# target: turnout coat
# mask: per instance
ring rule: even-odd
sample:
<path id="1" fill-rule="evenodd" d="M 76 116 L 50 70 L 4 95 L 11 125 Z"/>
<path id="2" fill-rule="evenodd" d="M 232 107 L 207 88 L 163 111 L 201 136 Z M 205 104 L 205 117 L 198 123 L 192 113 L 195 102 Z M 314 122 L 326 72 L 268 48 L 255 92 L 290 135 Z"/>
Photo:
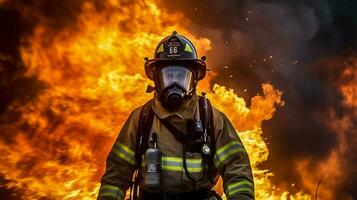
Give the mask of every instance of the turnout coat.
<path id="1" fill-rule="evenodd" d="M 223 185 L 226 196 L 228 200 L 249 200 L 254 199 L 254 186 L 252 173 L 248 155 L 237 133 L 228 118 L 221 112 L 212 106 L 215 140 L 214 142 L 216 150 L 213 159 L 212 176 L 215 183 L 220 175 L 223 180 Z M 182 143 L 176 140 L 174 136 L 168 131 L 158 118 L 166 119 L 180 131 L 186 133 L 186 124 L 188 119 L 199 119 L 199 111 L 198 98 L 195 94 L 190 100 L 185 102 L 177 112 L 168 112 L 155 97 L 151 104 L 155 114 L 150 133 L 157 133 L 157 141 L 158 147 L 162 152 L 161 171 L 161 186 L 159 191 L 152 191 L 140 182 L 140 188 L 148 192 L 166 192 L 179 193 L 193 191 L 192 182 L 186 175 L 183 165 L 183 158 Z M 102 178 L 100 190 L 98 196 L 98 200 L 121 200 L 125 198 L 125 193 L 132 183 L 132 179 L 135 168 L 135 160 L 136 138 L 139 121 L 139 117 L 142 106 L 133 111 L 128 118 L 121 130 L 107 158 L 106 169 L 105 173 Z M 203 160 L 201 154 L 197 153 L 186 153 L 186 161 L 187 169 L 191 177 L 196 179 L 200 179 L 204 173 L 208 173 L 208 166 L 204 172 L 203 165 Z M 197 182 L 196 186 L 198 189 L 205 188 L 213 188 L 214 184 L 210 180 L 207 174 L 202 181 Z M 140 172 L 142 176 L 144 172 L 143 168 Z"/>

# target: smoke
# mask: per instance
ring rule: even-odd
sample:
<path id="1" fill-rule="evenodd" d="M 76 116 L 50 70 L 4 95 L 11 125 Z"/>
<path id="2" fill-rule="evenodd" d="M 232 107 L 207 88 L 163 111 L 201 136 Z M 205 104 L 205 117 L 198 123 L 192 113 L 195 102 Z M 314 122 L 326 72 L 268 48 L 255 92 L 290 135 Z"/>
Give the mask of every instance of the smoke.
<path id="1" fill-rule="evenodd" d="M 353 1 L 323 0 L 314 1 L 276 0 L 267 0 L 263 1 L 245 0 L 241 1 L 195 0 L 184 4 L 178 0 L 160 2 L 170 12 L 180 12 L 190 19 L 190 25 L 192 30 L 199 35 L 210 38 L 212 42 L 212 50 L 207 56 L 211 68 L 219 73 L 215 81 L 235 89 L 238 93 L 248 99 L 259 91 L 259 85 L 263 82 L 271 82 L 283 91 L 286 104 L 271 121 L 265 123 L 263 128 L 270 145 L 270 157 L 266 164 L 274 173 L 276 182 L 290 180 L 300 186 L 304 186 L 309 192 L 314 193 L 319 180 L 330 174 L 330 178 L 323 179 L 320 189 L 330 190 L 336 194 L 325 194 L 327 198 L 338 199 L 357 198 L 357 194 L 352 188 L 357 184 L 357 180 L 354 176 L 357 162 L 356 157 L 353 152 L 357 152 L 355 141 L 357 135 L 355 117 L 356 107 L 347 107 L 343 103 L 346 97 L 342 94 L 340 86 L 344 84 L 351 85 L 352 78 L 347 79 L 344 75 L 347 68 L 352 66 L 352 70 L 357 70 L 356 63 L 348 65 L 344 63 L 346 59 L 353 56 L 353 52 L 357 46 L 357 27 L 356 14 L 357 3 Z M 348 126 L 335 125 L 347 118 L 351 119 Z M 305 175 L 315 177 L 308 181 L 302 176 L 305 169 Z M 330 57 L 340 57 L 337 62 L 331 62 Z M 300 166 L 305 162 L 304 170 L 294 170 Z M 341 162 L 332 166 L 325 166 L 333 162 Z M 336 170 L 341 170 L 342 174 L 337 173 Z M 352 99 L 356 101 L 356 94 Z"/>

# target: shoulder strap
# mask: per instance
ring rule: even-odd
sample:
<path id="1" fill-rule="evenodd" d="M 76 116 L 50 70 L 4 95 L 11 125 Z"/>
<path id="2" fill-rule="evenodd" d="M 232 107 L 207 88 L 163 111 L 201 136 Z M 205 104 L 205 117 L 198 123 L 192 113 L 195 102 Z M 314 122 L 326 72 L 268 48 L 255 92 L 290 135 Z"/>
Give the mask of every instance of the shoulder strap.
<path id="1" fill-rule="evenodd" d="M 137 200 L 138 198 L 138 187 L 140 179 L 139 171 L 142 159 L 142 156 L 144 152 L 148 147 L 148 139 L 150 134 L 152 123 L 153 123 L 154 113 L 151 107 L 152 103 L 152 100 L 150 100 L 144 104 L 140 112 L 139 119 L 137 134 L 136 140 L 135 155 L 135 172 L 133 178 L 133 183 L 130 188 L 130 199 Z"/>
<path id="2" fill-rule="evenodd" d="M 210 137 L 210 141 L 212 153 L 212 159 L 216 151 L 215 138 L 215 130 L 214 126 L 213 111 L 212 106 L 209 100 L 207 98 L 208 108 L 208 113 L 209 119 L 207 119 L 209 123 L 208 124 L 208 133 Z M 212 161 L 213 163 L 213 158 Z"/>
<path id="3" fill-rule="evenodd" d="M 152 102 L 152 100 L 150 100 L 143 106 L 140 112 L 138 130 L 136 140 L 135 158 L 136 168 L 139 169 L 141 164 L 143 152 L 144 153 L 148 147 L 148 142 L 151 129 L 154 117 L 154 113 L 151 106 Z"/>
<path id="4" fill-rule="evenodd" d="M 212 168 L 214 164 L 213 161 L 214 156 L 216 151 L 215 142 L 215 135 L 214 131 L 215 131 L 214 127 L 213 112 L 212 106 L 209 100 L 206 98 L 204 93 L 203 92 L 203 96 L 199 96 L 199 104 L 200 118 L 204 129 L 206 129 L 209 139 L 209 144 L 211 149 L 211 153 L 206 162 L 208 162 L 209 174 L 209 179 L 212 184 L 216 183 L 215 182 L 212 177 Z"/>
<path id="5" fill-rule="evenodd" d="M 199 101 L 198 99 L 199 105 L 199 109 L 200 117 L 203 127 L 203 128 L 207 130 L 207 133 L 210 139 L 211 155 L 214 155 L 215 151 L 215 136 L 214 131 L 213 112 L 212 107 L 210 102 L 207 98 L 203 96 L 199 96 Z"/>

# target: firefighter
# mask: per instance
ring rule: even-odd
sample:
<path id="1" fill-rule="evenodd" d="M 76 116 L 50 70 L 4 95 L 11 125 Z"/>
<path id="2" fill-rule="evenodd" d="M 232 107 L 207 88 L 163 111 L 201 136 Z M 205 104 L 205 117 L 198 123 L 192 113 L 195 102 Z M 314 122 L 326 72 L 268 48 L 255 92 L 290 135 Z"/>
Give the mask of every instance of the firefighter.
<path id="1" fill-rule="evenodd" d="M 120 200 L 128 196 L 126 192 L 130 187 L 130 198 L 147 200 L 154 199 L 170 199 L 174 200 L 181 199 L 222 199 L 219 195 L 212 190 L 220 176 L 222 177 L 224 190 L 227 199 L 249 200 L 254 199 L 254 186 L 252 173 L 248 155 L 238 135 L 228 118 L 223 113 L 211 106 L 210 101 L 203 95 L 196 95 L 197 82 L 205 77 L 206 71 L 205 57 L 198 59 L 195 47 L 187 38 L 175 32 L 163 39 L 156 48 L 154 59 L 150 60 L 146 58 L 145 67 L 145 74 L 155 83 L 155 87 L 148 88 L 155 91 L 154 98 L 132 112 L 120 132 L 107 158 L 106 169 L 101 181 L 101 185 L 97 200 Z"/>

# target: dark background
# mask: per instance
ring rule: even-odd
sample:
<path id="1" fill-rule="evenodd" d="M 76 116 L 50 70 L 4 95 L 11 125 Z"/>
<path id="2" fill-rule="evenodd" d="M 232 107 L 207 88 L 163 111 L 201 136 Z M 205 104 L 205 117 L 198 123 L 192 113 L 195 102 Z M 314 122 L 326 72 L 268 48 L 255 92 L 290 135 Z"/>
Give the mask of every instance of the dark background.
<path id="1" fill-rule="evenodd" d="M 336 120 L 348 116 L 352 121 L 351 127 L 343 133 L 347 139 L 347 151 L 339 155 L 342 167 L 344 177 L 342 183 L 336 188 L 336 199 L 357 198 L 357 175 L 356 142 L 357 132 L 356 107 L 347 106 L 343 104 L 343 97 L 339 88 L 340 84 L 351 84 L 354 77 L 346 78 L 343 73 L 347 67 L 353 66 L 353 70 L 357 71 L 357 66 L 353 61 L 357 44 L 357 1 L 349 0 L 268 0 L 262 1 L 246 0 L 240 1 L 230 0 L 226 1 L 212 0 L 193 0 L 187 5 L 178 0 L 163 1 L 163 6 L 172 11 L 179 11 L 195 22 L 192 27 L 198 34 L 212 39 L 213 49 L 207 57 L 213 59 L 215 64 L 214 68 L 220 72 L 215 81 L 219 83 L 234 89 L 248 100 L 260 91 L 260 82 L 270 82 L 284 92 L 283 98 L 286 104 L 272 119 L 263 124 L 264 134 L 268 136 L 270 155 L 268 161 L 264 164 L 275 173 L 274 181 L 291 180 L 299 185 L 300 178 L 294 169 L 296 160 L 303 159 L 310 160 L 309 166 L 313 169 L 315 165 L 322 162 L 334 150 L 339 148 L 341 133 L 330 128 L 331 123 L 326 116 L 331 112 L 336 113 Z M 322 185 L 329 181 L 328 178 L 322 181 Z M 353 94 L 355 102 L 357 94 Z"/>

